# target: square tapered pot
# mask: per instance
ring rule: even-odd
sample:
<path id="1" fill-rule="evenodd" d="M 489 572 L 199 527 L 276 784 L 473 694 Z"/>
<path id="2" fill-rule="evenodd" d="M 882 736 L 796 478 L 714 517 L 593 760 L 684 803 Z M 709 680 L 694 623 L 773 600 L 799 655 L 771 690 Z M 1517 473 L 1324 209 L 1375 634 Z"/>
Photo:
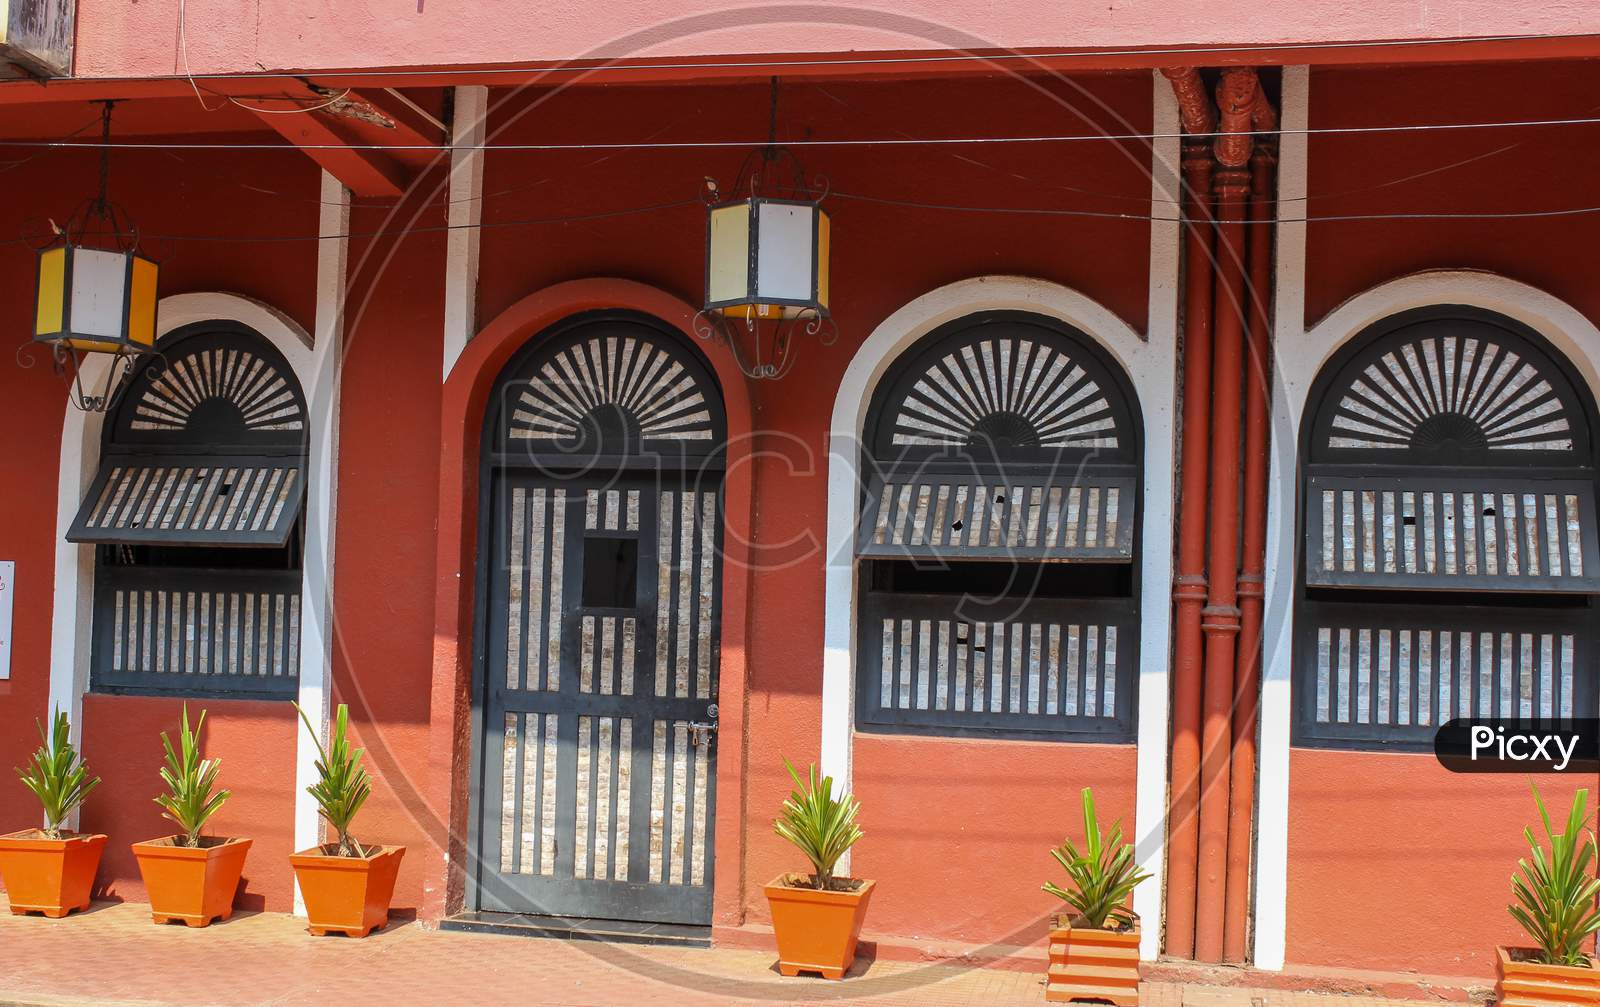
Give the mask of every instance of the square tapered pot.
<path id="1" fill-rule="evenodd" d="M 365 857 L 341 857 L 327 854 L 322 847 L 294 853 L 290 858 L 307 912 L 309 931 L 318 937 L 336 931 L 354 937 L 361 937 L 386 925 L 397 874 L 405 849 L 401 846 L 386 846 Z"/>
<path id="2" fill-rule="evenodd" d="M 784 875 L 765 886 L 779 955 L 779 971 L 786 976 L 795 976 L 803 972 L 816 972 L 829 979 L 841 979 L 854 961 L 860 930 L 876 882 L 856 881 L 852 891 L 821 891 L 792 884 L 790 875 Z"/>
<path id="3" fill-rule="evenodd" d="M 191 927 L 206 927 L 215 919 L 226 920 L 231 916 L 234 900 L 251 840 L 238 838 L 216 839 L 203 836 L 199 847 L 180 847 L 175 844 L 176 836 L 131 844 L 148 894 L 153 921 L 160 923 L 179 920 Z"/>
<path id="4" fill-rule="evenodd" d="M 1127 930 L 1098 929 L 1077 925 L 1066 916 L 1059 916 L 1049 934 L 1049 961 L 1045 1000 L 1052 1002 L 1092 1002 L 1109 1003 L 1122 1007 L 1137 1007 L 1139 1000 L 1139 952 L 1141 929 L 1137 921 Z"/>
<path id="5" fill-rule="evenodd" d="M 0 875 L 4 881 L 12 914 L 40 913 L 51 918 L 60 918 L 75 910 L 88 909 L 92 888 L 107 836 L 64 833 L 60 839 L 50 839 L 42 830 L 33 829 L 0 836 Z"/>
<path id="6" fill-rule="evenodd" d="M 1586 967 L 1541 964 L 1534 960 L 1536 954 L 1532 949 L 1500 947 L 1497 951 L 1500 978 L 1495 991 L 1500 1007 L 1600 1007 L 1600 965 L 1593 956 L 1588 958 Z"/>

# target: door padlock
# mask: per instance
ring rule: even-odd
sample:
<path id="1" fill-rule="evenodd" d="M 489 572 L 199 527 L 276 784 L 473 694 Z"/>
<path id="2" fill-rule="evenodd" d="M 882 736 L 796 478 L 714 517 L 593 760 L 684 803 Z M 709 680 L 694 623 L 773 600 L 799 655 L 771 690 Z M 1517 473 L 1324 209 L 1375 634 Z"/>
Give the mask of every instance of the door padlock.
<path id="1" fill-rule="evenodd" d="M 698 748 L 704 745 L 709 745 L 712 733 L 718 730 L 718 724 L 714 721 L 707 722 L 689 722 L 687 726 L 689 731 L 689 739 L 692 746 Z"/>

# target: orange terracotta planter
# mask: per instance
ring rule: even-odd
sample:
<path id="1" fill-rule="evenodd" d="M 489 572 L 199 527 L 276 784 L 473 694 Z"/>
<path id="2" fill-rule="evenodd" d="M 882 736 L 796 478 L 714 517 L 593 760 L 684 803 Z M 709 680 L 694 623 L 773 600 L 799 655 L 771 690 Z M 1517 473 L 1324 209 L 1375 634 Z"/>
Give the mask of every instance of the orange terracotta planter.
<path id="1" fill-rule="evenodd" d="M 233 838 L 201 841 L 211 844 L 195 848 L 175 846 L 173 837 L 131 844 L 148 894 L 153 921 L 162 924 L 178 919 L 191 927 L 206 927 L 215 919 L 225 920 L 230 917 L 251 840 Z"/>
<path id="2" fill-rule="evenodd" d="M 11 912 L 17 915 L 37 912 L 51 918 L 60 918 L 75 910 L 87 909 L 90 904 L 90 895 L 107 836 L 64 833 L 61 839 L 48 839 L 42 830 L 29 829 L 0 837 L 0 876 L 4 880 Z"/>
<path id="3" fill-rule="evenodd" d="M 384 846 L 370 856 L 362 858 L 331 856 L 316 848 L 293 854 L 290 858 L 307 912 L 308 928 L 313 935 L 323 936 L 331 932 L 341 932 L 350 937 L 365 937 L 371 930 L 384 928 L 388 921 L 388 914 L 398 871 L 406 847 Z"/>
<path id="4" fill-rule="evenodd" d="M 782 975 L 795 976 L 802 972 L 816 972 L 828 979 L 841 979 L 854 961 L 860 931 L 875 882 L 860 880 L 855 891 L 823 891 L 790 886 L 790 875 L 783 875 L 765 886 L 779 955 L 779 969 Z"/>
<path id="5" fill-rule="evenodd" d="M 1581 1007 L 1600 1004 L 1600 963 L 1590 956 L 1588 967 L 1562 966 L 1541 964 L 1531 960 L 1534 953 L 1531 949 L 1499 947 L 1497 951 L 1499 966 L 1499 981 L 1495 990 L 1500 1007 Z"/>
<path id="6" fill-rule="evenodd" d="M 1140 926 L 1136 920 L 1131 930 L 1119 931 L 1075 927 L 1066 916 L 1059 916 L 1049 935 L 1049 963 L 1045 999 L 1052 1002 L 1108 1002 L 1119 1007 L 1137 1007 L 1139 1000 L 1139 960 Z"/>

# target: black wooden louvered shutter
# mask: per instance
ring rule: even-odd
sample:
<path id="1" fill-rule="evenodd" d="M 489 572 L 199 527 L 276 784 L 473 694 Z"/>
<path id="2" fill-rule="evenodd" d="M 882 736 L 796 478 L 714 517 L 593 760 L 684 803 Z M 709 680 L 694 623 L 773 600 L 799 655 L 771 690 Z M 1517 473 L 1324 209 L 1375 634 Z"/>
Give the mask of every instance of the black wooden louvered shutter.
<path id="1" fill-rule="evenodd" d="M 1591 598 L 1600 587 L 1591 400 L 1565 376 L 1569 368 L 1536 335 L 1503 318 L 1471 309 L 1447 307 L 1397 315 L 1360 338 L 1331 365 L 1312 398 L 1302 473 L 1303 556 L 1298 619 L 1296 740 L 1310 745 L 1427 749 L 1439 725 L 1455 717 L 1559 718 L 1596 715 L 1597 687 Z"/>

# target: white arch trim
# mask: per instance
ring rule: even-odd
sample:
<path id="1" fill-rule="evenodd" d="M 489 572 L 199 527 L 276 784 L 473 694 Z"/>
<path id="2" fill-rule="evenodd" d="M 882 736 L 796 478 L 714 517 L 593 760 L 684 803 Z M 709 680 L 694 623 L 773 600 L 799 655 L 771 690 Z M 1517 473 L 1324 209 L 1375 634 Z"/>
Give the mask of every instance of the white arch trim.
<path id="1" fill-rule="evenodd" d="M 299 703 L 326 728 L 331 659 L 333 558 L 343 301 L 347 240 L 342 237 L 319 240 L 316 339 L 278 310 L 243 295 L 222 292 L 184 293 L 160 299 L 156 330 L 158 339 L 191 324 L 219 319 L 243 323 L 267 339 L 287 359 L 301 385 L 309 407 L 307 478 L 300 651 Z M 83 412 L 66 407 L 60 451 L 49 692 L 49 707 L 69 712 L 75 742 L 81 742 L 83 696 L 88 687 L 90 635 L 93 615 L 93 547 L 67 542 L 66 535 L 98 467 L 104 414 Z M 295 840 L 298 849 L 321 842 L 317 808 L 304 789 L 314 778 L 315 745 L 296 729 Z M 323 173 L 321 234 L 342 235 L 348 231 L 348 193 L 331 175 Z M 109 361 L 93 354 L 84 363 L 84 382 L 89 388 L 103 380 Z M 296 888 L 295 911 L 303 914 L 303 904 Z"/>
<path id="2" fill-rule="evenodd" d="M 1590 389 L 1600 397 L 1600 329 L 1574 307 L 1538 288 L 1494 273 L 1465 270 L 1440 270 L 1415 273 L 1386 282 L 1345 301 L 1306 333 L 1309 353 L 1294 355 L 1279 367 L 1286 386 L 1293 384 L 1302 409 L 1310 386 L 1324 365 L 1346 342 L 1381 320 L 1409 309 L 1446 304 L 1466 305 L 1498 313 L 1530 327 L 1547 339 L 1568 358 Z"/>
<path id="3" fill-rule="evenodd" d="M 1138 711 L 1138 767 L 1135 830 L 1139 860 L 1158 877 L 1164 876 L 1167 714 L 1174 455 L 1175 339 L 1170 323 L 1153 324 L 1147 341 L 1109 310 L 1079 292 L 1037 278 L 990 276 L 959 281 L 916 298 L 881 323 L 857 351 L 841 381 L 832 416 L 829 439 L 821 757 L 822 769 L 847 791 L 851 787 L 854 722 L 855 565 L 854 537 L 857 520 L 860 450 L 869 403 L 881 377 L 908 348 L 942 324 L 978 312 L 1001 310 L 1026 311 L 1058 319 L 1086 333 L 1108 351 L 1128 374 L 1139 400 L 1145 446 L 1141 559 L 1141 645 Z M 1135 907 L 1146 920 L 1159 920 L 1161 885 L 1145 884 L 1136 892 Z M 1145 957 L 1154 957 L 1161 927 L 1147 923 Z"/>
<path id="4" fill-rule="evenodd" d="M 1600 398 L 1600 329 L 1576 308 L 1542 290 L 1500 275 L 1470 270 L 1423 271 L 1387 281 L 1344 302 L 1308 330 L 1279 323 L 1276 350 L 1265 591 L 1267 602 L 1261 727 L 1255 961 L 1260 968 L 1282 969 L 1286 950 L 1289 771 L 1290 752 L 1293 591 L 1299 557 L 1294 531 L 1298 476 L 1300 430 L 1312 385 L 1325 365 L 1347 343 L 1381 320 L 1411 309 L 1442 305 L 1463 305 L 1494 312 L 1529 326 L 1562 352 L 1581 380 Z"/>

